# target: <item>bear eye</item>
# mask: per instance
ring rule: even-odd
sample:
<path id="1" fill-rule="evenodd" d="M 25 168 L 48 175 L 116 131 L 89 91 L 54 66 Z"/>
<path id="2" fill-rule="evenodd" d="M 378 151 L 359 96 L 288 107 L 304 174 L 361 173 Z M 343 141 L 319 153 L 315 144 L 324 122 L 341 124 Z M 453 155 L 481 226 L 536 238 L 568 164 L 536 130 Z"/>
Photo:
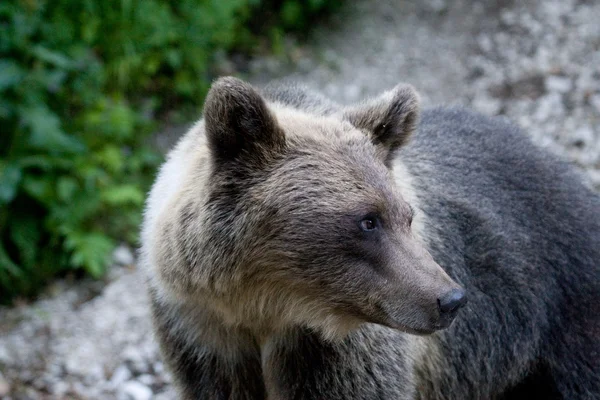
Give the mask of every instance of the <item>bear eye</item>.
<path id="1" fill-rule="evenodd" d="M 378 220 L 376 216 L 366 216 L 361 220 L 359 221 L 359 225 L 360 229 L 367 232 L 370 231 L 377 229 L 378 225 Z"/>

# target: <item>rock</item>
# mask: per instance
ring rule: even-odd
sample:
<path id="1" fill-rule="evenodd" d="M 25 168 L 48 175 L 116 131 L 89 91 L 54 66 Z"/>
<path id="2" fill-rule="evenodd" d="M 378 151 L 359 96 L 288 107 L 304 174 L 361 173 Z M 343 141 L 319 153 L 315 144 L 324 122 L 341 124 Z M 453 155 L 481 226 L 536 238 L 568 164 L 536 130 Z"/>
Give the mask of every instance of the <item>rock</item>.
<path id="1" fill-rule="evenodd" d="M 151 389 L 145 385 L 137 381 L 127 381 L 123 386 L 122 390 L 123 394 L 125 394 L 127 399 L 132 400 L 149 400 L 153 397 L 153 393 Z"/>
<path id="2" fill-rule="evenodd" d="M 491 38 L 488 35 L 484 34 L 480 34 L 477 39 L 477 43 L 482 51 L 485 52 L 491 52 L 493 48 L 494 45 Z"/>
<path id="3" fill-rule="evenodd" d="M 97 343 L 92 341 L 83 342 L 67 354 L 64 364 L 66 372 L 70 375 L 85 377 L 90 383 L 99 380 L 104 376 L 104 372 L 102 366 L 95 362 L 98 356 L 98 352 Z"/>
<path id="4" fill-rule="evenodd" d="M 162 362 L 158 361 L 153 364 L 153 368 L 154 372 L 159 374 L 163 373 L 165 369 L 164 370 L 164 365 Z"/>
<path id="5" fill-rule="evenodd" d="M 132 372 L 124 365 L 120 365 L 114 372 L 110 380 L 110 386 L 115 389 L 120 387 L 127 381 L 132 377 Z"/>
<path id="6" fill-rule="evenodd" d="M 8 382 L 4 379 L 2 375 L 0 373 L 0 398 L 2 398 L 10 393 L 11 389 L 11 388 Z"/>
<path id="7" fill-rule="evenodd" d="M 144 355 L 140 346 L 128 346 L 123 350 L 122 357 L 126 361 L 129 368 L 135 375 L 143 374 L 149 371 L 149 366 L 145 359 Z"/>
<path id="8" fill-rule="evenodd" d="M 502 108 L 502 102 L 500 99 L 496 99 L 486 95 L 477 96 L 473 101 L 472 105 L 475 109 L 487 115 L 497 115 Z"/>
<path id="9" fill-rule="evenodd" d="M 153 400 L 170 400 L 175 399 L 177 398 L 177 394 L 173 388 L 170 388 L 165 391 L 160 393 L 157 393 L 153 398 Z"/>
<path id="10" fill-rule="evenodd" d="M 538 122 L 546 121 L 552 117 L 556 116 L 560 116 L 564 114 L 565 109 L 563 104 L 561 94 L 554 92 L 552 92 L 540 98 L 538 102 L 538 106 L 535 112 L 534 117 Z"/>
<path id="11" fill-rule="evenodd" d="M 66 394 L 69 390 L 70 388 L 68 383 L 64 381 L 58 381 L 54 383 L 53 383 L 51 387 L 50 391 L 54 396 L 56 398 L 64 398 Z"/>
<path id="12" fill-rule="evenodd" d="M 147 386 L 151 386 L 154 384 L 155 380 L 153 376 L 149 374 L 144 374 L 139 376 L 135 379 L 141 383 Z"/>
<path id="13" fill-rule="evenodd" d="M 596 190 L 600 191 L 600 170 L 591 170 L 589 174 L 591 186 Z"/>
<path id="14" fill-rule="evenodd" d="M 135 260 L 134 256 L 131 250 L 127 246 L 121 245 L 114 250 L 113 255 L 113 259 L 116 264 L 124 266 L 128 266 L 133 264 Z"/>
<path id="15" fill-rule="evenodd" d="M 441 13 L 447 10 L 448 6 L 448 4 L 443 0 L 427 0 L 425 3 L 431 10 L 437 13 Z"/>
<path id="16" fill-rule="evenodd" d="M 567 77 L 557 76 L 551 75 L 546 78 L 545 83 L 546 90 L 550 92 L 555 92 L 564 93 L 568 92 L 572 89 L 573 85 L 572 81 Z"/>
<path id="17" fill-rule="evenodd" d="M 568 144 L 578 147 L 583 147 L 591 144 L 594 140 L 594 132 L 590 127 L 584 126 L 577 129 L 571 133 L 568 137 Z"/>
<path id="18" fill-rule="evenodd" d="M 595 94 L 591 96 L 590 97 L 589 101 L 590 103 L 597 113 L 600 113 L 600 94 Z"/>

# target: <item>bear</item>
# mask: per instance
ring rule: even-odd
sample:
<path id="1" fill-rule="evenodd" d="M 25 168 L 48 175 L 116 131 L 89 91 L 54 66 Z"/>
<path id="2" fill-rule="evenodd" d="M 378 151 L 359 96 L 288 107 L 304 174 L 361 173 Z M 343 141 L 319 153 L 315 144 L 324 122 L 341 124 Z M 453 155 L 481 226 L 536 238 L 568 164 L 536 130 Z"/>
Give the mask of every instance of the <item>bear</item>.
<path id="1" fill-rule="evenodd" d="M 600 200 L 573 167 L 534 145 L 524 133 L 503 118 L 491 118 L 458 107 L 420 110 L 418 93 L 406 83 L 356 105 L 340 105 L 297 84 L 273 84 L 260 90 L 237 78 L 227 77 L 214 81 L 205 100 L 203 116 L 171 150 L 148 196 L 141 236 L 140 262 L 146 272 L 155 334 L 181 399 L 600 399 Z"/>

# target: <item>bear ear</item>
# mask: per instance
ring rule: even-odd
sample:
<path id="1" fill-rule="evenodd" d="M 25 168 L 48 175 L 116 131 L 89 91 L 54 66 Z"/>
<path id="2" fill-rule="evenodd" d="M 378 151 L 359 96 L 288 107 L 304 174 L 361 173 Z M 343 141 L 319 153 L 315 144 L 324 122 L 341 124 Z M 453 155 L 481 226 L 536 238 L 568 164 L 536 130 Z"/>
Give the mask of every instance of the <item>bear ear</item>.
<path id="1" fill-rule="evenodd" d="M 390 165 L 394 151 L 406 144 L 417 124 L 419 115 L 419 97 L 415 89 L 411 85 L 401 84 L 393 89 L 361 105 L 348 108 L 344 113 L 344 117 L 357 128 L 369 132 L 375 145 L 381 146 L 387 150 L 386 157 L 386 164 Z"/>
<path id="2" fill-rule="evenodd" d="M 225 161 L 243 159 L 255 163 L 268 160 L 269 156 L 282 149 L 285 143 L 285 136 L 261 95 L 249 84 L 239 79 L 231 77 L 224 77 L 215 81 L 208 93 L 205 101 L 204 112 L 205 128 L 209 147 L 214 157 L 219 161 Z"/>

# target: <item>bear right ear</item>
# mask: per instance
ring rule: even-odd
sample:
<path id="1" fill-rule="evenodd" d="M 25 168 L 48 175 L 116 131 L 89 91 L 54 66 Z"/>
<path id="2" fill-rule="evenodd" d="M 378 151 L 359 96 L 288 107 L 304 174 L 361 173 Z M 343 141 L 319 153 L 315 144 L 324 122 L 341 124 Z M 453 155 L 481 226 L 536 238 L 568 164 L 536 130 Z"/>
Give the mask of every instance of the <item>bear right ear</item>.
<path id="1" fill-rule="evenodd" d="M 386 164 L 390 164 L 395 150 L 406 144 L 417 124 L 419 115 L 419 97 L 415 89 L 411 85 L 400 84 L 393 89 L 376 98 L 358 106 L 347 108 L 344 112 L 344 118 L 358 128 L 367 131 L 370 135 L 374 144 L 383 147 L 386 151 Z"/>
<path id="2" fill-rule="evenodd" d="M 285 136 L 261 95 L 250 85 L 239 79 L 231 77 L 223 77 L 214 82 L 205 99 L 204 112 L 205 128 L 209 147 L 214 157 L 219 161 L 226 161 L 243 159 L 256 165 L 269 159 L 269 156 L 283 148 L 285 144 Z"/>

